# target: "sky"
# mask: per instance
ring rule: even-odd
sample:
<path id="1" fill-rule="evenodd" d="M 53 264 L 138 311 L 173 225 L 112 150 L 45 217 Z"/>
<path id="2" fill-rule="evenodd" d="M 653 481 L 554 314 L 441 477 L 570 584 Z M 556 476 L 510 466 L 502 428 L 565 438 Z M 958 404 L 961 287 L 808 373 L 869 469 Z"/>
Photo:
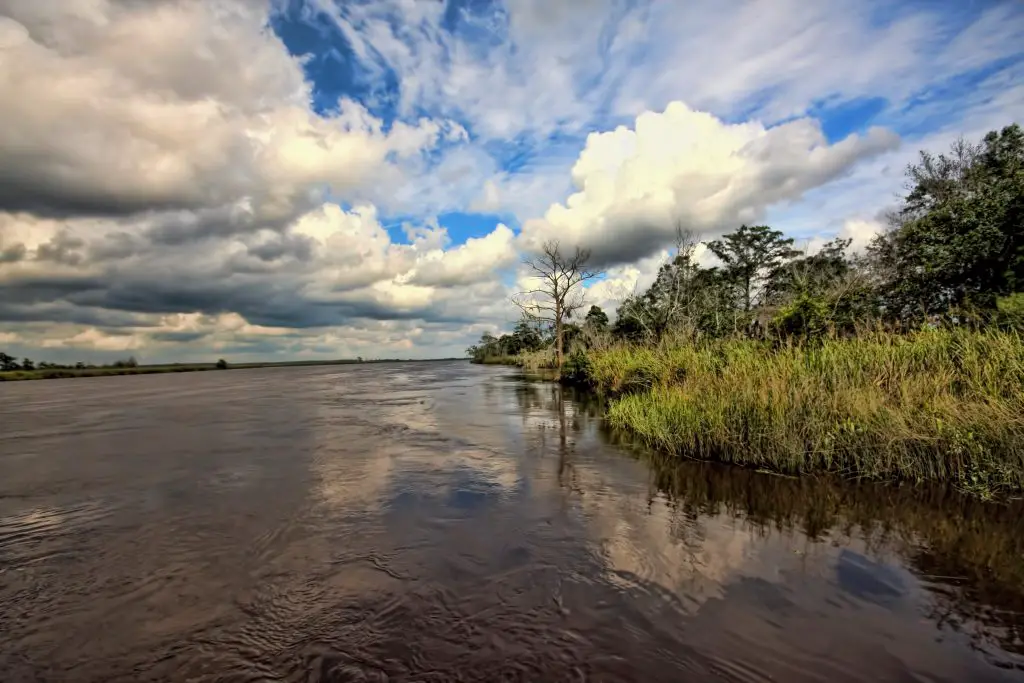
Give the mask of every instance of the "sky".
<path id="1" fill-rule="evenodd" d="M 941 153 L 960 135 L 973 138 L 1024 118 L 1024 4 L 1014 0 L 691 0 L 0 0 L 0 351 L 36 360 L 102 362 L 133 355 L 142 362 L 457 357 L 484 332 L 508 331 L 518 317 L 508 298 L 526 282 L 521 260 L 549 239 L 588 249 L 605 275 L 588 287 L 587 299 L 612 311 L 623 296 L 651 282 L 680 225 L 707 240 L 746 224 L 769 223 L 810 249 L 837 235 L 863 249 L 904 190 L 904 170 L 922 148 Z"/>

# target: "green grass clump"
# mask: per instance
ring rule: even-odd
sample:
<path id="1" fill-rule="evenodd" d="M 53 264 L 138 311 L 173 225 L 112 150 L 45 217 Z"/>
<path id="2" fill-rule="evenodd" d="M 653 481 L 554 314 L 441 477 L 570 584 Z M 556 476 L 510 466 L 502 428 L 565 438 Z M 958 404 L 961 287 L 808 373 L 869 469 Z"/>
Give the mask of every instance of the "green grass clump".
<path id="1" fill-rule="evenodd" d="M 695 345 L 648 348 L 620 347 L 589 354 L 589 383 L 618 397 L 607 414 L 612 425 L 630 430 L 655 447 L 692 458 L 718 460 L 792 474 L 826 471 L 873 478 L 948 481 L 985 495 L 999 491 L 1024 489 L 1024 341 L 1017 334 L 997 331 L 934 330 L 905 335 L 877 334 L 855 339 L 828 339 L 810 346 L 786 345 L 774 348 L 767 342 L 733 339 Z"/>

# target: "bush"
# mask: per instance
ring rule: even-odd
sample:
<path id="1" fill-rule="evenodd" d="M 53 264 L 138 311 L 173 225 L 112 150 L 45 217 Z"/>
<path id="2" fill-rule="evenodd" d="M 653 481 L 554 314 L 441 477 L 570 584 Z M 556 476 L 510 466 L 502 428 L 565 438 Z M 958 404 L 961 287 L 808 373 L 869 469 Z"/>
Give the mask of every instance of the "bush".
<path id="1" fill-rule="evenodd" d="M 593 367 L 587 354 L 584 350 L 577 348 L 566 358 L 561 371 L 561 378 L 564 382 L 580 386 L 587 386 L 593 383 Z"/>
<path id="2" fill-rule="evenodd" d="M 814 339 L 821 338 L 829 328 L 829 308 L 823 299 L 806 294 L 802 294 L 781 309 L 771 321 L 770 326 L 772 331 L 784 337 L 796 337 L 804 339 Z"/>

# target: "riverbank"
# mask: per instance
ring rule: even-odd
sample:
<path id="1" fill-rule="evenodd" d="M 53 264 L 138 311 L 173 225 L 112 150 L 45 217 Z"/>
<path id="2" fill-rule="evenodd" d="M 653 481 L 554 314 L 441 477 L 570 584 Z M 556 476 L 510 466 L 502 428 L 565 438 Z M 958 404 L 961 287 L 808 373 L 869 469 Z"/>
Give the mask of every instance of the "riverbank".
<path id="1" fill-rule="evenodd" d="M 48 368 L 32 370 L 20 370 L 4 372 L 0 372 L 0 381 L 16 381 L 50 379 L 59 379 L 121 375 L 157 374 L 176 372 L 193 372 L 219 369 L 213 364 L 206 365 L 150 366 L 122 367 L 68 368 Z"/>
<path id="2" fill-rule="evenodd" d="M 484 356 L 478 359 L 471 359 L 470 362 L 474 364 L 491 365 L 511 365 L 516 366 L 521 365 L 520 357 L 511 355 L 502 355 L 498 356 Z"/>
<path id="3" fill-rule="evenodd" d="M 410 360 L 404 359 L 378 359 L 368 360 L 346 359 L 323 361 L 292 361 L 265 363 L 246 363 L 230 364 L 226 367 L 218 367 L 216 363 L 198 364 L 142 365 L 131 367 L 117 367 L 111 366 L 79 368 L 49 368 L 0 372 L 0 382 L 13 381 L 130 375 L 136 375 L 247 369 L 281 367 L 294 367 L 359 364 L 364 363 L 395 363 L 448 361 L 461 359 L 442 359 Z"/>
<path id="4" fill-rule="evenodd" d="M 738 339 L 715 341 L 699 345 L 646 347 L 617 346 L 572 357 L 563 370 L 563 379 L 590 387 L 613 398 L 606 417 L 612 426 L 630 431 L 655 449 L 689 458 L 721 461 L 790 475 L 825 471 L 862 478 L 947 482 L 985 497 L 1024 491 L 1024 342 L 1018 334 L 991 331 L 979 332 L 934 330 L 899 336 L 882 334 L 847 340 L 831 339 L 812 346 L 785 345 L 774 349 L 769 342 Z"/>

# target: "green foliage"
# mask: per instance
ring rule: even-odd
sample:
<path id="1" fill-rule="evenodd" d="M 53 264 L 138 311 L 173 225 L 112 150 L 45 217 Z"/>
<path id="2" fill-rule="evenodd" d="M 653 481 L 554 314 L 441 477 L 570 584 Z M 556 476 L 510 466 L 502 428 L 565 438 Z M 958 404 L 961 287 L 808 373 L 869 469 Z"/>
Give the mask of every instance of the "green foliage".
<path id="1" fill-rule="evenodd" d="M 661 266 L 655 282 L 643 294 L 627 298 L 618 309 L 616 322 L 612 330 L 614 337 L 634 342 L 658 342 L 670 334 L 690 336 L 699 334 L 719 336 L 741 329 L 749 319 L 749 315 L 736 308 L 736 290 L 734 277 L 719 268 L 703 269 L 698 266 L 694 258 L 695 245 L 681 236 L 677 244 L 677 253 L 669 262 Z"/>
<path id="2" fill-rule="evenodd" d="M 789 344 L 778 346 L 747 339 L 711 340 L 701 344 L 617 347 L 589 353 L 587 362 L 580 360 L 577 372 L 586 371 L 584 381 L 617 398 L 610 406 L 609 419 L 613 426 L 630 430 L 658 448 L 687 457 L 725 461 L 792 474 L 822 470 L 871 478 L 947 481 L 978 494 L 989 495 L 1024 489 L 1024 339 L 1014 332 L 937 329 L 901 335 L 877 332 L 850 339 L 826 337 L 813 345 Z"/>
<path id="3" fill-rule="evenodd" d="M 722 239 L 708 242 L 706 247 L 723 262 L 725 275 L 730 282 L 734 284 L 743 311 L 750 311 L 755 302 L 755 296 L 766 280 L 785 263 L 800 253 L 792 248 L 793 239 L 785 237 L 782 232 L 765 225 L 750 226 L 742 225 L 737 231 L 724 235 Z"/>
<path id="4" fill-rule="evenodd" d="M 598 306 L 592 305 L 585 317 L 584 321 L 584 325 L 596 332 L 603 332 L 608 330 L 609 324 L 609 319 L 607 314 Z"/>
<path id="5" fill-rule="evenodd" d="M 820 339 L 827 333 L 831 321 L 829 308 L 825 300 L 821 296 L 817 297 L 807 292 L 802 292 L 797 297 L 782 308 L 771 321 L 771 329 L 781 337 L 795 337 L 805 340 Z"/>
<path id="6" fill-rule="evenodd" d="M 585 386 L 589 384 L 593 373 L 588 355 L 584 350 L 577 348 L 572 351 L 568 356 L 565 361 L 561 371 L 561 379 L 568 383 Z"/>
<path id="7" fill-rule="evenodd" d="M 1018 292 L 1005 297 L 998 298 L 996 302 L 997 310 L 996 321 L 999 326 L 1005 328 L 1024 332 L 1024 292 Z"/>
<path id="8" fill-rule="evenodd" d="M 954 307 L 993 311 L 998 298 L 1024 288 L 1024 132 L 1017 124 L 987 134 L 979 146 L 959 141 L 946 156 L 922 152 L 918 163 L 907 167 L 910 191 L 901 210 L 893 218 L 893 228 L 872 244 L 872 255 L 886 278 L 881 293 L 890 318 L 905 319 L 945 313 Z"/>
<path id="9" fill-rule="evenodd" d="M 979 327 L 991 323 L 1005 329 L 1022 329 L 1018 295 L 1024 291 L 1024 130 L 1014 125 L 987 134 L 980 144 L 956 143 L 948 154 L 936 156 L 923 151 L 919 162 L 907 168 L 908 193 L 901 208 L 892 217 L 892 229 L 876 238 L 864 256 L 851 256 L 849 239 L 832 239 L 813 254 L 801 254 L 792 248 L 793 240 L 766 225 L 745 226 L 706 245 L 723 262 L 720 268 L 702 268 L 694 261 L 694 244 L 680 237 L 675 255 L 661 267 L 654 282 L 646 291 L 626 298 L 619 307 L 611 333 L 618 342 L 657 344 L 664 340 L 721 338 L 740 334 L 760 338 L 767 332 L 776 338 L 807 340 L 834 334 L 852 337 L 860 329 L 882 326 L 903 331 L 919 328 L 923 323 Z"/>
<path id="10" fill-rule="evenodd" d="M 215 367 L 218 369 L 228 369 L 228 364 L 226 360 L 222 358 L 217 361 Z"/>
<path id="11" fill-rule="evenodd" d="M 524 317 L 517 324 L 511 334 L 505 334 L 498 337 L 486 332 L 482 335 L 479 343 L 468 348 L 466 353 L 474 363 L 510 363 L 517 355 L 536 352 L 546 345 L 541 328 L 535 323 Z"/>

